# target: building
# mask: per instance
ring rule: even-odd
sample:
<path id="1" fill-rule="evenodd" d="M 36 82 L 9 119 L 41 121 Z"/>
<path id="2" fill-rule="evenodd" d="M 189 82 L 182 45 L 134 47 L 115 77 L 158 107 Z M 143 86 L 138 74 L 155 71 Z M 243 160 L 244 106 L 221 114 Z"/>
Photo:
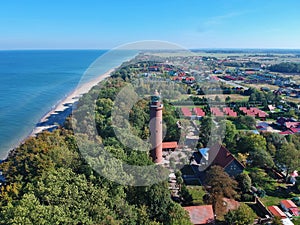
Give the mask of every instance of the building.
<path id="1" fill-rule="evenodd" d="M 282 219 L 286 219 L 287 217 L 281 209 L 277 206 L 269 206 L 268 209 L 274 217 L 278 217 Z"/>
<path id="2" fill-rule="evenodd" d="M 294 202 L 290 200 L 282 200 L 280 203 L 281 208 L 285 211 L 288 212 L 289 212 L 294 216 L 299 216 L 299 212 L 298 208 Z"/>
<path id="3" fill-rule="evenodd" d="M 163 142 L 162 145 L 162 149 L 165 150 L 174 150 L 178 147 L 178 143 L 176 141 L 174 142 Z"/>
<path id="4" fill-rule="evenodd" d="M 216 144 L 209 148 L 205 148 L 199 149 L 199 151 L 193 154 L 195 162 L 199 167 L 199 169 L 205 168 L 209 168 L 209 166 L 217 165 L 218 166 L 222 167 L 227 174 L 232 177 L 234 177 L 242 173 L 245 167 L 229 152 L 229 150 L 217 143 L 218 144 Z M 200 176 L 203 183 L 206 175 L 204 174 L 203 173 L 201 178 L 201 173 Z"/>
<path id="5" fill-rule="evenodd" d="M 215 220 L 215 218 L 212 205 L 204 205 L 200 206 L 192 206 L 184 207 L 185 210 L 188 211 L 190 218 L 191 222 L 195 225 L 214 224 Z"/>
<path id="6" fill-rule="evenodd" d="M 223 168 L 226 173 L 230 176 L 234 177 L 242 173 L 245 167 L 230 153 L 228 149 L 227 149 L 223 146 L 218 145 L 220 144 L 215 144 L 215 145 L 211 147 L 210 151 L 213 152 L 217 152 L 216 156 L 215 157 L 212 162 L 212 165 L 217 165 Z"/>
<path id="7" fill-rule="evenodd" d="M 192 116 L 192 113 L 189 108 L 185 107 L 183 107 L 182 106 L 181 111 L 184 117 L 189 118 L 193 117 Z"/>
<path id="8" fill-rule="evenodd" d="M 151 96 L 150 109 L 150 125 L 151 139 L 150 137 L 152 147 L 150 155 L 155 163 L 161 163 L 162 161 L 162 126 L 163 114 L 162 116 L 163 105 L 161 101 L 161 97 L 157 90 L 154 94 L 155 95 Z"/>

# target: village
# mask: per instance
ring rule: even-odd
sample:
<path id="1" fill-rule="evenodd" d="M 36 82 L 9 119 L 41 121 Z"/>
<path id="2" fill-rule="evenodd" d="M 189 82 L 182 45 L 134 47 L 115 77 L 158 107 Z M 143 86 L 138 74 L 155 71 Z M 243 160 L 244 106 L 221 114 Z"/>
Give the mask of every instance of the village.
<path id="1" fill-rule="evenodd" d="M 275 153 L 277 146 L 267 139 L 274 139 L 279 138 L 283 140 L 289 135 L 300 133 L 299 106 L 300 88 L 299 75 L 272 72 L 268 69 L 273 65 L 294 57 L 285 55 L 275 57 L 262 55 L 246 56 L 225 56 L 218 58 L 214 56 L 202 56 L 196 54 L 192 56 L 185 56 L 157 53 L 145 53 L 138 59 L 144 63 L 133 66 L 138 70 L 137 76 L 144 79 L 172 82 L 185 86 L 186 93 L 172 102 L 180 118 L 177 124 L 181 131 L 184 131 L 184 142 L 163 142 L 161 160 L 156 161 L 170 169 L 169 182 L 173 200 L 181 203 L 188 212 L 193 224 L 222 224 L 223 216 L 239 208 L 245 203 L 252 209 L 255 214 L 254 224 L 277 224 L 273 221 L 277 219 L 279 224 L 300 224 L 299 214 L 300 198 L 298 172 L 300 155 L 298 150 L 295 166 L 280 164 Z M 212 166 L 221 167 L 229 176 L 238 180 L 245 176 L 250 179 L 248 186 L 243 192 L 241 197 L 237 199 L 223 197 L 219 212 L 214 211 L 216 206 L 205 204 L 204 199 L 209 192 L 210 188 L 207 184 L 207 173 Z M 204 124 L 208 117 L 216 124 L 224 120 L 234 125 L 234 131 L 230 131 L 225 136 L 233 132 L 237 135 L 232 138 L 243 139 L 243 135 L 253 137 L 262 137 L 267 140 L 266 147 L 268 157 L 261 155 L 251 156 L 252 152 L 247 150 L 242 151 L 238 149 L 240 145 L 246 143 L 235 139 L 236 144 L 225 143 L 221 140 L 209 143 L 208 139 L 201 143 L 201 132 L 209 133 L 212 128 Z M 268 165 L 262 161 L 271 159 L 272 163 Z M 273 153 L 269 153 L 274 145 Z M 176 171 L 179 165 L 180 172 Z M 220 126 L 216 125 L 216 129 Z"/>

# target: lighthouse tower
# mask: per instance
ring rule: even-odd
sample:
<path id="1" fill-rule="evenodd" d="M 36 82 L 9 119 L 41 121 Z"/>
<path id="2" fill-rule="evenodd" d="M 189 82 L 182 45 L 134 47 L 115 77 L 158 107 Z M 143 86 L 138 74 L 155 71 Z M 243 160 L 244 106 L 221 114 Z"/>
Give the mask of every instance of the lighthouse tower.
<path id="1" fill-rule="evenodd" d="M 150 109 L 150 122 L 151 142 L 152 147 L 151 152 L 151 156 L 154 162 L 157 163 L 161 163 L 162 161 L 162 118 L 163 120 L 162 113 L 163 105 L 161 102 L 161 97 L 157 90 L 154 94 L 154 95 L 151 96 Z"/>

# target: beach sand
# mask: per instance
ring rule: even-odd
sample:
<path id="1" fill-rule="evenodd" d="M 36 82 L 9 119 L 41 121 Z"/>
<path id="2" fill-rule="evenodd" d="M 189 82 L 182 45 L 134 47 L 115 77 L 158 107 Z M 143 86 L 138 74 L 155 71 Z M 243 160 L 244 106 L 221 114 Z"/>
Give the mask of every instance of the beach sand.
<path id="1" fill-rule="evenodd" d="M 35 136 L 39 133 L 40 133 L 44 130 L 50 130 L 57 127 L 57 125 L 55 125 L 56 120 L 65 120 L 65 117 L 68 116 L 69 112 L 71 112 L 73 104 L 78 101 L 79 98 L 84 94 L 90 91 L 92 87 L 96 86 L 99 83 L 110 76 L 112 72 L 113 72 L 117 69 L 113 68 L 105 73 L 90 81 L 79 86 L 71 93 L 64 99 L 58 103 L 55 107 L 44 116 L 33 130 L 29 136 Z"/>

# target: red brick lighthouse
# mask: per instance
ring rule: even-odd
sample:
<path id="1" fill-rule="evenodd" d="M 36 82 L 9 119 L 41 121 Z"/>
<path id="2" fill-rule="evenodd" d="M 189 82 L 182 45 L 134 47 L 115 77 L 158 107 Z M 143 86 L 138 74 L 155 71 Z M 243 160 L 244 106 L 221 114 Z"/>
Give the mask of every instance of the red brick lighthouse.
<path id="1" fill-rule="evenodd" d="M 161 97 L 157 90 L 154 94 L 154 95 L 151 96 L 150 109 L 150 121 L 151 143 L 152 147 L 151 152 L 151 156 L 154 162 L 157 163 L 161 163 L 162 161 L 162 122 L 163 118 L 162 113 L 163 105 L 161 101 Z"/>

